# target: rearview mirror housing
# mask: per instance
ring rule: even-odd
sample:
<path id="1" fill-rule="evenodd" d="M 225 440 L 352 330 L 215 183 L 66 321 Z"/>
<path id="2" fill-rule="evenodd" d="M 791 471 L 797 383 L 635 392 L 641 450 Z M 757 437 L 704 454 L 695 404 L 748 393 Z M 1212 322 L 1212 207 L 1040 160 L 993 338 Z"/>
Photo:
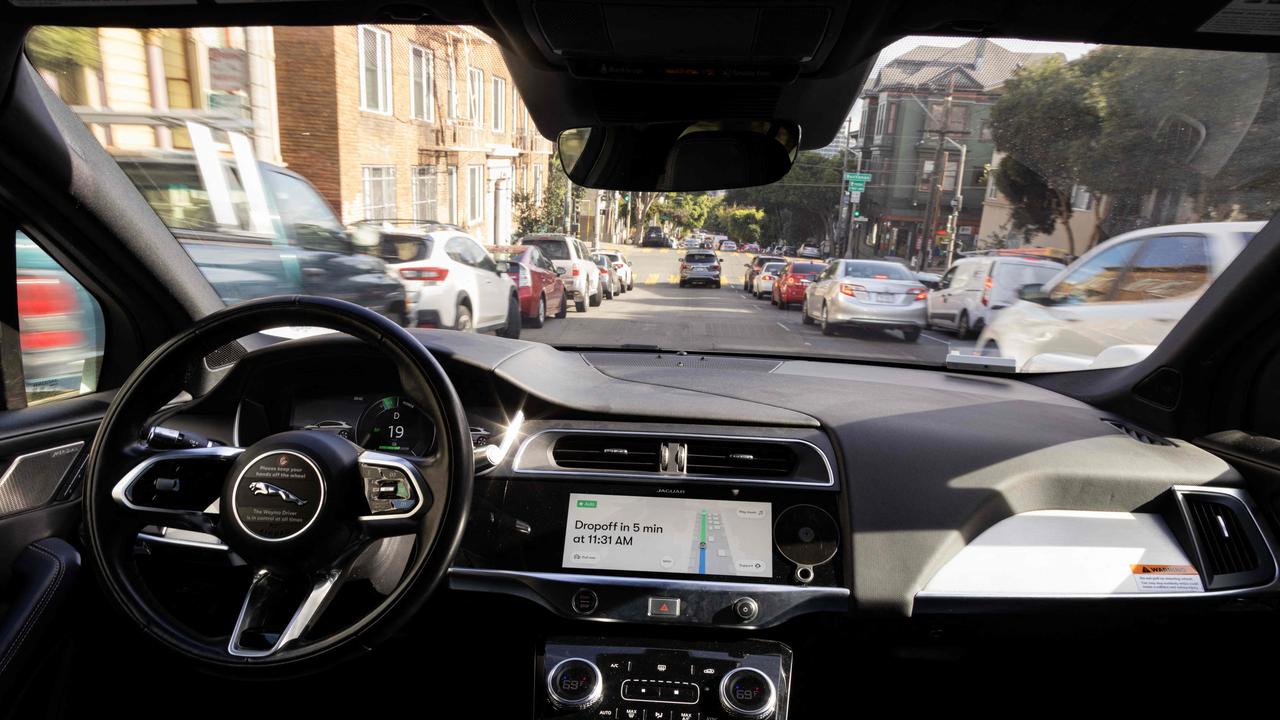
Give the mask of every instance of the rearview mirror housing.
<path id="1" fill-rule="evenodd" d="M 507 273 L 512 269 L 510 261 L 500 260 L 495 262 L 495 273 L 499 275 L 503 275 Z"/>
<path id="2" fill-rule="evenodd" d="M 596 189 L 639 191 L 694 191 L 728 189 L 772 183 L 786 175 L 798 154 L 800 129 L 794 122 L 779 120 L 723 120 L 713 121 L 658 123 L 643 125 L 605 125 L 568 129 L 559 135 L 557 147 L 562 166 L 570 179 L 577 185 Z"/>

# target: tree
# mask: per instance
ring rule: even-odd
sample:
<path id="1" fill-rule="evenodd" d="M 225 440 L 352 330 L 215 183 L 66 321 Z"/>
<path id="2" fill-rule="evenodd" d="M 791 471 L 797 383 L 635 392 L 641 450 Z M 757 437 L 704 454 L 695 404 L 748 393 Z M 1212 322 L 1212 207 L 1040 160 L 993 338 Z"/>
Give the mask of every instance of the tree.
<path id="1" fill-rule="evenodd" d="M 638 245 L 643 237 L 646 226 L 655 202 L 662 196 L 658 192 L 633 192 L 631 196 L 630 210 L 631 216 L 631 226 L 633 230 L 633 242 Z"/>
<path id="2" fill-rule="evenodd" d="M 565 225 L 567 195 L 571 195 L 574 202 L 581 197 L 582 189 L 572 185 L 563 171 L 558 156 L 553 153 L 549 164 L 548 182 L 541 203 L 537 203 L 530 193 L 515 193 L 513 197 L 513 212 L 516 226 L 515 231 L 517 236 L 541 232 L 565 232 L 569 230 Z"/>
<path id="3" fill-rule="evenodd" d="M 726 193 L 724 202 L 734 205 L 756 208 L 763 212 L 761 234 L 769 243 L 775 240 L 793 242 L 818 237 L 829 241 L 838 212 L 842 180 L 841 174 L 842 158 L 839 154 L 828 157 L 816 152 L 800 152 L 790 172 L 779 181 L 769 185 L 731 190 Z"/>
<path id="4" fill-rule="evenodd" d="M 671 193 L 664 196 L 655 207 L 656 215 L 664 224 L 668 224 L 681 231 L 700 230 L 720 202 L 720 198 L 703 193 Z"/>
<path id="5" fill-rule="evenodd" d="M 757 208 L 719 204 L 703 226 L 708 229 L 726 235 L 735 240 L 742 243 L 758 243 L 761 238 L 762 226 L 765 219 L 765 212 Z"/>
<path id="6" fill-rule="evenodd" d="M 1015 206 L 1014 228 L 1052 232 L 1057 222 L 1066 229 L 1071 255 L 1078 255 L 1078 249 L 1070 221 L 1072 213 L 1072 191 L 1089 163 L 1090 152 L 1098 140 L 1102 121 L 1090 83 L 1079 65 L 1051 58 L 1022 68 L 1006 82 L 1004 93 L 991 109 L 990 119 L 995 146 L 1007 155 L 997 171 L 997 184 Z"/>

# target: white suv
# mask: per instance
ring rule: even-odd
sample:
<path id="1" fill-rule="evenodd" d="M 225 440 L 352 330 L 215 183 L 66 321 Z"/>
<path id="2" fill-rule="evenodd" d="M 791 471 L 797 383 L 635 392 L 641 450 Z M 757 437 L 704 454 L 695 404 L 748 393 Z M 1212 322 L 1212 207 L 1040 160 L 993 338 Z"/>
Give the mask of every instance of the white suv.
<path id="1" fill-rule="evenodd" d="M 976 346 L 985 354 L 1014 358 L 1018 372 L 1047 372 L 1123 366 L 1143 359 L 1158 345 L 1209 285 L 1235 258 L 1265 222 L 1226 222 L 1161 226 L 1125 233 L 1097 246 L 1041 286 L 1032 285 L 1019 291 L 1020 300 L 1000 313 L 979 336 Z"/>
<path id="2" fill-rule="evenodd" d="M 929 293 L 927 301 L 927 318 L 930 327 L 954 330 L 958 338 L 965 339 L 980 331 L 992 321 L 996 311 L 1013 304 L 1018 300 L 1017 292 L 1022 286 L 1043 284 L 1064 269 L 1063 262 L 1022 255 L 1014 255 L 1012 251 L 996 251 L 992 254 L 961 258 L 942 276 L 937 289 Z"/>
<path id="3" fill-rule="evenodd" d="M 552 233 L 527 235 L 518 244 L 538 247 L 542 254 L 557 267 L 565 270 L 561 278 L 574 300 L 576 312 L 586 312 L 588 304 L 593 307 L 599 306 L 603 298 L 598 268 L 592 259 L 590 251 L 578 240 L 571 235 Z"/>
<path id="4" fill-rule="evenodd" d="M 478 241 L 456 226 L 432 223 L 413 228 L 384 229 L 371 226 L 378 230 L 379 253 L 404 283 L 410 325 L 473 331 L 493 330 L 503 337 L 518 338 L 521 326 L 520 307 L 516 288 L 504 265 L 494 260 Z M 372 225 L 366 225 L 356 231 L 361 233 Z"/>

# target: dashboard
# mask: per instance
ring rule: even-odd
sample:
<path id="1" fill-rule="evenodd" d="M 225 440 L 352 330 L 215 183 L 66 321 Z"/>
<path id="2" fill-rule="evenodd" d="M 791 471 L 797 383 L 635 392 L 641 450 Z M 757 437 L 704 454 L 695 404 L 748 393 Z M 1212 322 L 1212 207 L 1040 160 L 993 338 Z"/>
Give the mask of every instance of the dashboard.
<path id="1" fill-rule="evenodd" d="M 1014 380 L 862 365 L 752 358 L 613 352 L 564 352 L 542 345 L 443 331 L 414 331 L 449 373 L 469 416 L 478 465 L 469 525 L 449 577 L 451 590 L 509 602 L 556 622 L 536 640 L 536 717 L 787 717 L 788 703 L 802 700 L 789 688 L 798 637 L 786 628 L 812 619 L 943 616 L 1102 602 L 1141 607 L 1143 603 L 1268 597 L 1279 591 L 1273 534 L 1239 473 L 1223 460 L 1185 441 L 1152 437 L 1077 401 Z M 393 367 L 347 338 L 331 336 L 285 342 L 257 351 L 226 372 L 198 408 L 164 420 L 240 446 L 284 429 L 336 433 L 370 450 L 427 458 L 439 442 L 433 422 L 403 397 Z M 680 630 L 715 633 L 696 643 L 681 641 Z M 667 677 L 658 668 L 683 668 L 693 679 Z"/>

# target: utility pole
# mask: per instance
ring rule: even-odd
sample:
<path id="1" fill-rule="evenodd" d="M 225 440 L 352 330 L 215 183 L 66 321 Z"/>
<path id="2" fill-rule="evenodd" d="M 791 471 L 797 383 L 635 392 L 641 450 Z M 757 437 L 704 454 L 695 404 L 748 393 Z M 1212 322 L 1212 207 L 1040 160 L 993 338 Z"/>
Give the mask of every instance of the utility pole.
<path id="1" fill-rule="evenodd" d="M 854 243 L 854 227 L 853 208 L 854 204 L 852 192 L 849 196 L 849 204 L 846 241 L 844 257 L 856 258 L 858 249 Z M 861 173 L 862 159 L 861 149 L 858 153 L 858 158 L 855 172 Z"/>
<path id="2" fill-rule="evenodd" d="M 932 175 L 930 182 L 930 191 L 925 214 L 925 222 L 923 228 L 923 236 L 920 240 L 920 253 L 917 265 L 918 270 L 924 270 L 931 252 L 938 203 L 945 179 L 945 170 L 946 154 L 943 147 L 948 133 L 955 82 L 954 72 L 949 81 L 948 94 L 945 99 L 943 119 L 939 126 Z"/>
<path id="3" fill-rule="evenodd" d="M 954 263 L 956 251 L 957 235 L 955 229 L 958 225 L 958 217 L 963 208 L 964 199 L 963 192 L 963 178 L 966 165 L 967 153 L 967 144 L 961 144 L 960 160 L 956 188 L 952 202 L 952 221 L 948 224 L 953 228 L 950 239 L 947 264 L 948 269 Z"/>
<path id="4" fill-rule="evenodd" d="M 844 202 L 844 212 L 846 227 L 851 226 L 852 222 L 852 196 L 849 190 L 849 183 L 845 180 L 848 167 L 848 158 L 850 150 L 850 145 L 852 110 L 846 118 L 845 131 L 846 143 L 842 159 L 842 167 L 841 178 L 842 190 L 841 197 Z M 845 255 L 848 249 L 846 245 L 845 252 L 839 253 L 841 255 Z"/>

